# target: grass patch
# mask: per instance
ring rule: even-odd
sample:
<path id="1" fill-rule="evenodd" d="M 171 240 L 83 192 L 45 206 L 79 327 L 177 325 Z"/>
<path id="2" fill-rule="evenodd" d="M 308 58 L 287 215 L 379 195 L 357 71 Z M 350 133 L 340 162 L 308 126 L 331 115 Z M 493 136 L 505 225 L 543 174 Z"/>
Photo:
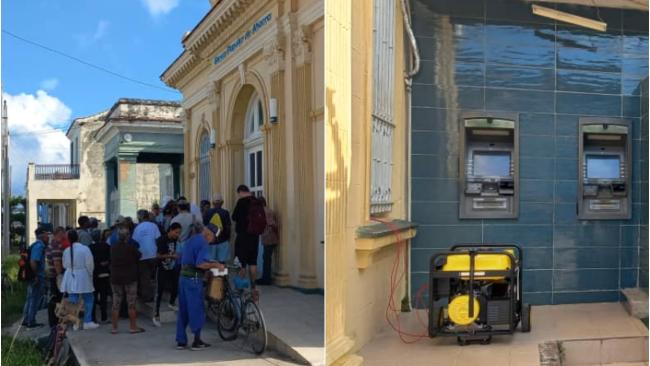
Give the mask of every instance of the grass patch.
<path id="1" fill-rule="evenodd" d="M 12 291 L 2 291 L 1 311 L 2 313 L 2 326 L 9 326 L 21 318 L 24 304 L 26 297 L 26 284 L 22 282 L 17 281 L 18 265 L 19 255 L 8 255 L 2 263 L 1 270 L 9 275 L 12 285 Z"/>
<path id="2" fill-rule="evenodd" d="M 30 366 L 37 366 L 43 365 L 44 362 L 40 351 L 36 343 L 32 341 L 23 339 L 16 339 L 10 353 L 8 353 L 12 341 L 12 337 L 7 336 L 3 336 L 1 340 L 1 347 L 2 353 L 1 362 L 3 366 L 21 366 L 25 365 Z"/>

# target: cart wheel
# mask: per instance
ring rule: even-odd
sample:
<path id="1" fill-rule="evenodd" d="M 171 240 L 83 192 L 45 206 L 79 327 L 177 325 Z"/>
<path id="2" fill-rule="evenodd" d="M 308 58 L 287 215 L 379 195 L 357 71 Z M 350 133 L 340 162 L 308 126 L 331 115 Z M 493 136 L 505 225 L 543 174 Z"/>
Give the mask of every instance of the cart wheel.
<path id="1" fill-rule="evenodd" d="M 457 337 L 457 341 L 460 346 L 466 346 L 468 343 L 466 339 L 462 337 Z"/>
<path id="2" fill-rule="evenodd" d="M 525 333 L 530 332 L 531 328 L 531 309 L 530 304 L 524 304 L 522 305 L 521 316 L 521 331 Z"/>
<path id="3" fill-rule="evenodd" d="M 481 344 L 486 345 L 487 345 L 491 343 L 491 336 L 487 337 L 481 340 Z"/>

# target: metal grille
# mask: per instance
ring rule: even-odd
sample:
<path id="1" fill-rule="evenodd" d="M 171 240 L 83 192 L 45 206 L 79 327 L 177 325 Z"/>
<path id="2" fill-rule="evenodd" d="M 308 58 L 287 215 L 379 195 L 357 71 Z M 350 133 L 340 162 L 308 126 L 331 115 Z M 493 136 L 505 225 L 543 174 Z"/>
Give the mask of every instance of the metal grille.
<path id="1" fill-rule="evenodd" d="M 391 192 L 392 174 L 392 144 L 394 128 L 393 119 L 395 64 L 394 46 L 395 42 L 395 4 L 393 0 L 374 0 L 374 19 L 373 40 L 374 48 L 373 81 L 372 143 L 371 170 L 371 214 L 378 214 L 390 211 L 392 206 Z"/>
<path id="2" fill-rule="evenodd" d="M 199 163 L 199 175 L 198 179 L 199 187 L 199 200 L 210 200 L 210 187 L 211 183 L 210 176 L 210 159 L 209 152 L 210 144 L 208 135 L 204 134 L 200 140 Z"/>
<path id="3" fill-rule="evenodd" d="M 35 165 L 35 180 L 54 180 L 75 179 L 79 179 L 79 164 L 52 164 L 50 165 Z"/>

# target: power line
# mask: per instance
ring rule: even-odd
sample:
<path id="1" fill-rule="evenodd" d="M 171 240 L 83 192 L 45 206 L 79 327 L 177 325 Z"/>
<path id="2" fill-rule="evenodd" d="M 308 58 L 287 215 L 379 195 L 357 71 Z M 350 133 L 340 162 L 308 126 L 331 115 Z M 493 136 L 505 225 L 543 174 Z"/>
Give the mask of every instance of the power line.
<path id="1" fill-rule="evenodd" d="M 178 93 L 177 91 L 172 89 L 152 84 L 128 77 L 107 69 L 101 66 L 96 65 L 80 59 L 76 57 L 57 50 L 17 35 L 9 31 L 2 29 L 2 33 L 6 34 L 14 38 L 37 47 L 44 49 L 48 51 L 70 59 L 87 66 L 101 71 L 122 79 L 145 86 L 162 90 L 172 93 Z"/>
<path id="2" fill-rule="evenodd" d="M 64 132 L 68 130 L 64 128 L 52 128 L 54 129 L 40 130 L 33 131 L 15 132 L 10 132 L 11 137 L 12 136 L 31 135 L 43 135 L 55 133 L 60 132 Z"/>

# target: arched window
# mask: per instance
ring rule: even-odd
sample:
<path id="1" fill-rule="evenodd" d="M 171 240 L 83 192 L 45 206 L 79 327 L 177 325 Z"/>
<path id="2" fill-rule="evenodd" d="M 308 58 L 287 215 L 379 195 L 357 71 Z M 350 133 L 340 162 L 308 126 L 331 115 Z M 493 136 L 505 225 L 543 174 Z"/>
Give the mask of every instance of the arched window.
<path id="1" fill-rule="evenodd" d="M 207 133 L 204 133 L 200 139 L 199 152 L 199 171 L 198 169 L 199 199 L 202 200 L 210 200 L 211 187 L 210 170 L 210 157 L 209 153 L 210 145 L 209 137 Z"/>
<path id="2" fill-rule="evenodd" d="M 263 112 L 263 108 L 261 100 L 257 93 L 254 93 L 251 98 L 251 100 L 247 109 L 246 118 L 246 131 L 245 138 L 247 142 L 254 140 L 261 137 L 261 128 L 263 124 L 264 120 Z"/>
<path id="3" fill-rule="evenodd" d="M 263 194 L 263 137 L 261 129 L 264 123 L 264 117 L 262 101 L 258 94 L 254 93 L 251 97 L 246 113 L 245 136 L 244 142 L 245 150 L 245 184 L 248 185 L 254 195 L 259 196 Z"/>

